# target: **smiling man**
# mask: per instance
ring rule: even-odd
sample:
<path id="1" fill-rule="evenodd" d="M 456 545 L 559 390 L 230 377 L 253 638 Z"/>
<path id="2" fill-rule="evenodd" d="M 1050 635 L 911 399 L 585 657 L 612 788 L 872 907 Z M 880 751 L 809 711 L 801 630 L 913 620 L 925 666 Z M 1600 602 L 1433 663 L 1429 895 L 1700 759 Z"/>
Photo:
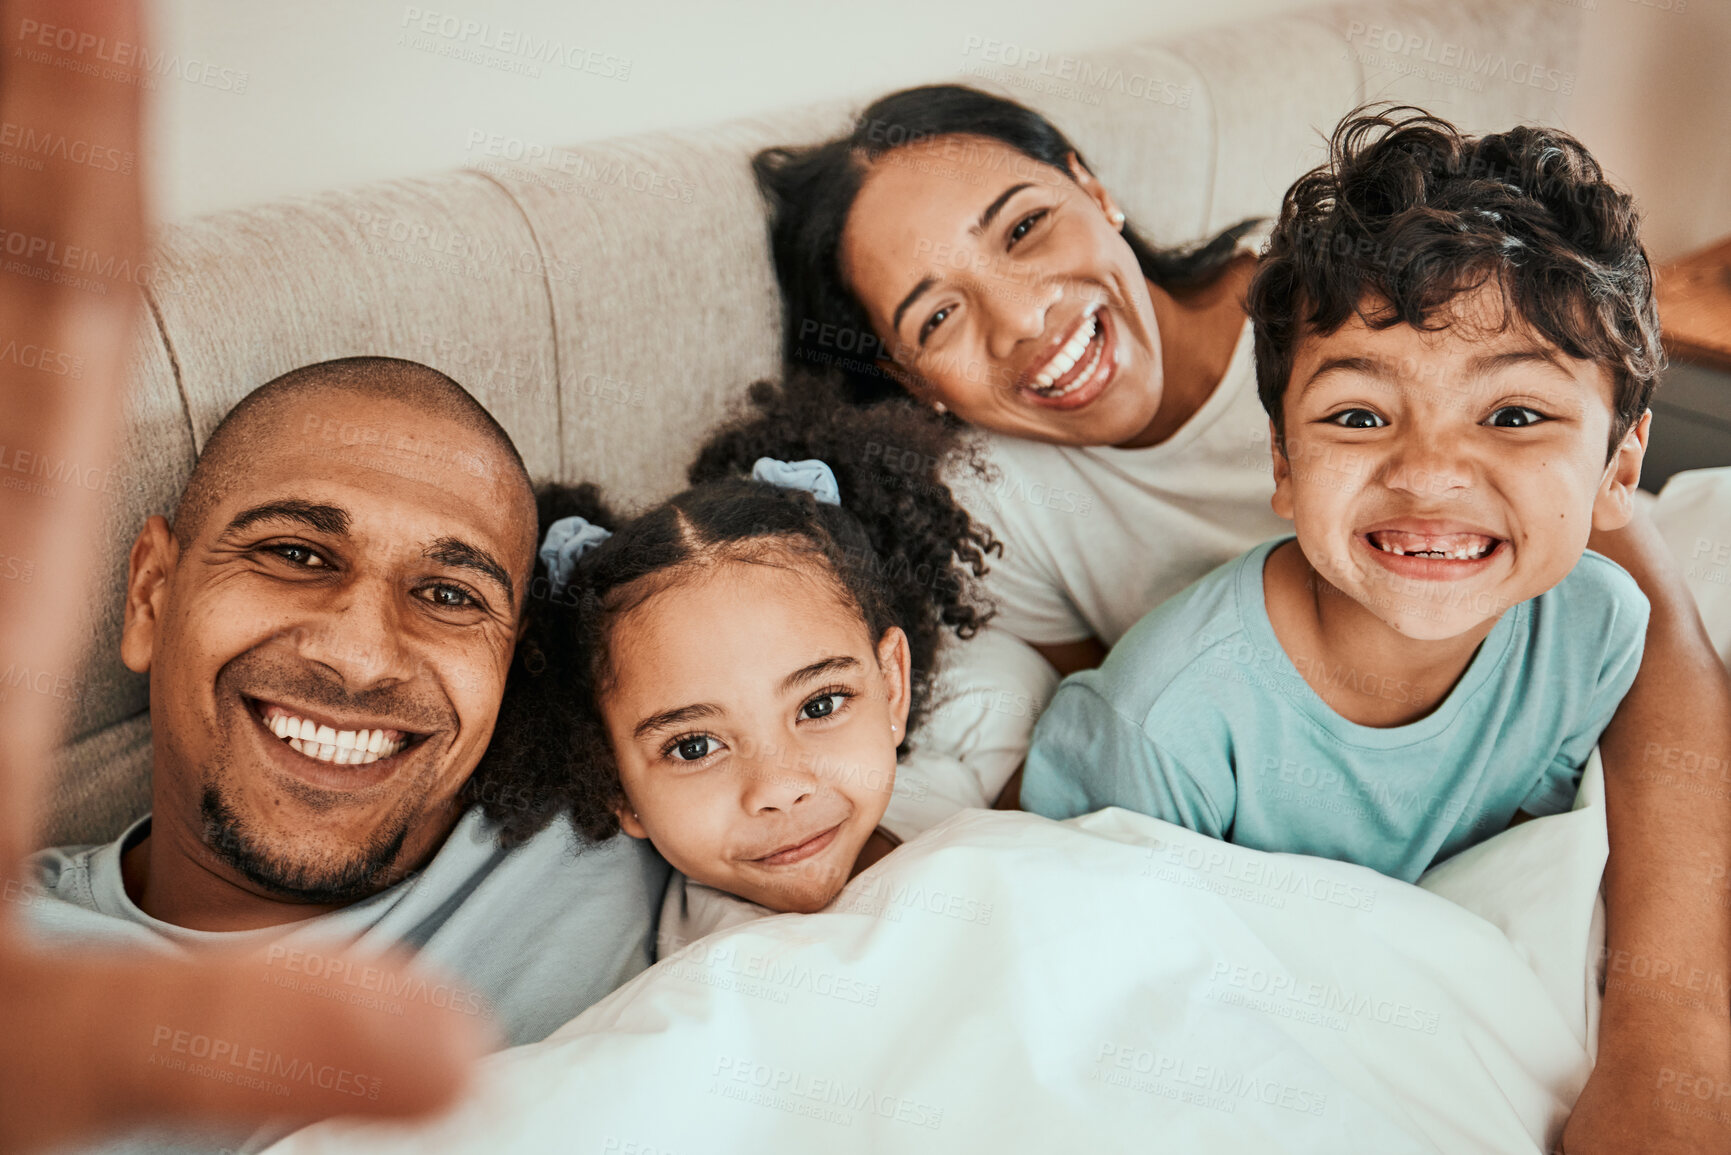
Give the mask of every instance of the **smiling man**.
<path id="1" fill-rule="evenodd" d="M 307 366 L 264 385 L 242 401 L 211 435 L 172 521 L 151 517 L 131 549 L 122 655 L 130 669 L 149 673 L 153 744 L 153 812 L 107 846 L 50 850 L 35 860 L 41 886 L 63 901 L 33 903 L 30 922 L 50 942 L 255 945 L 266 938 L 282 984 L 322 984 L 339 1000 L 374 1000 L 385 1015 L 406 999 L 493 1017 L 509 1044 L 537 1040 L 648 965 L 666 865 L 640 842 L 585 847 L 558 814 L 557 796 L 482 762 L 500 712 L 529 593 L 536 518 L 530 482 L 509 437 L 462 387 L 424 365 L 384 358 L 359 358 Z M 381 950 L 401 945 L 436 965 L 443 978 L 386 989 L 368 968 L 334 962 L 335 949 Z"/>

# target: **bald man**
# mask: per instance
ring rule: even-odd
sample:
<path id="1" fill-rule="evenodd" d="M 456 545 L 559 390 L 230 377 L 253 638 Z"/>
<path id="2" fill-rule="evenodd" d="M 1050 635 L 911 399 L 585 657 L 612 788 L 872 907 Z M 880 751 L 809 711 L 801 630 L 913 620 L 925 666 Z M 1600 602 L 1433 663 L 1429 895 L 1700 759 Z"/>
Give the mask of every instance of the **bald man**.
<path id="1" fill-rule="evenodd" d="M 223 419 L 200 457 L 172 522 L 150 517 L 132 547 L 121 654 L 129 669 L 149 673 L 153 756 L 152 812 L 106 846 L 47 850 L 33 862 L 46 898 L 29 903 L 27 924 L 52 943 L 139 944 L 173 950 L 196 944 L 270 945 L 271 980 L 399 1014 L 404 1000 L 425 1000 L 454 1013 L 491 1016 L 508 1044 L 536 1041 L 650 964 L 654 921 L 668 868 L 637 839 L 582 847 L 552 799 L 481 765 L 501 707 L 530 589 L 536 529 L 531 482 L 506 433 L 461 386 L 425 366 L 382 357 L 310 365 L 258 388 Z M 282 1082 L 321 1077 L 284 1056 L 251 1055 L 220 1040 L 183 1039 L 165 1022 L 152 1062 L 211 1065 L 219 1077 Z M 400 943 L 445 973 L 443 982 L 388 985 L 367 967 L 326 965 L 334 945 L 384 949 Z"/>

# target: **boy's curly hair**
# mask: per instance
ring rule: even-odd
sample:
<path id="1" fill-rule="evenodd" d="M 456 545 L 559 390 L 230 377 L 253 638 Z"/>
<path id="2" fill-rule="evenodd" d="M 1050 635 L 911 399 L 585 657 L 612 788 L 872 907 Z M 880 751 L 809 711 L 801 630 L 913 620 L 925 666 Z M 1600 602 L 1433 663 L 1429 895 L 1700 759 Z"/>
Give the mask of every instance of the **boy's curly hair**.
<path id="1" fill-rule="evenodd" d="M 1437 331 L 1449 325 L 1448 302 L 1495 280 L 1507 305 L 1504 324 L 1518 317 L 1571 357 L 1596 360 L 1611 370 L 1615 393 L 1610 453 L 1647 408 L 1663 361 L 1651 269 L 1639 235 L 1639 214 L 1630 196 L 1607 183 L 1600 165 L 1575 138 L 1559 130 L 1528 125 L 1474 139 L 1418 108 L 1399 106 L 1355 111 L 1340 123 L 1331 139 L 1329 160 L 1291 185 L 1249 293 L 1259 395 L 1278 433 L 1284 435 L 1282 404 L 1298 344 L 1305 336 L 1334 333 L 1356 313 L 1374 329 L 1402 324 Z"/>
<path id="2" fill-rule="evenodd" d="M 903 400 L 861 409 L 845 402 L 833 380 L 802 378 L 781 387 L 761 382 L 750 388 L 748 408 L 711 434 L 687 474 L 692 487 L 630 520 L 617 517 L 593 486 L 547 486 L 537 495 L 541 532 L 561 517 L 577 515 L 616 532 L 581 558 L 569 586 L 554 595 L 538 558 L 525 638 L 510 674 L 496 740 L 467 789 L 485 791 L 490 780 L 533 783 L 523 800 L 521 821 L 505 823 L 506 838 L 532 835 L 563 809 L 583 836 L 599 842 L 619 832 L 615 809 L 623 800 L 615 759 L 598 704 L 611 676 L 612 629 L 621 617 L 690 570 L 726 561 L 807 558 L 822 566 L 875 640 L 893 624 L 908 635 L 913 678 L 907 733 L 914 731 L 927 699 L 943 631 L 969 637 L 992 616 L 974 586 L 1001 545 L 957 503 L 944 479 L 951 471 L 985 468 L 950 423 Z M 840 489 L 841 505 L 820 504 L 811 494 L 748 479 L 755 461 L 764 456 L 790 461 L 817 458 L 831 467 Z"/>

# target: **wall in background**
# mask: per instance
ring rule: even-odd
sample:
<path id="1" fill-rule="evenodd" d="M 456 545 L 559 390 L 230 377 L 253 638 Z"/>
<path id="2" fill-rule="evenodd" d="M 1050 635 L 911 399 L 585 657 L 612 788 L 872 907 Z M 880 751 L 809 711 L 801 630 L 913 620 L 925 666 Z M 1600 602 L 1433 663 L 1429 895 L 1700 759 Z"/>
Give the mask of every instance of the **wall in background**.
<path id="1" fill-rule="evenodd" d="M 156 81 L 149 158 L 157 213 L 168 220 L 285 195 L 483 162 L 488 140 L 514 140 L 551 147 L 635 132 L 697 124 L 835 98 L 865 99 L 899 85 L 962 78 L 991 51 L 1081 52 L 1309 7 L 1310 0 L 1100 0 L 1019 6 L 993 0 L 876 0 L 868 6 L 770 0 L 728 5 L 696 0 L 604 4 L 598 0 L 293 0 L 156 0 L 157 44 L 179 55 L 183 72 Z M 1731 230 L 1731 68 L 1731 0 L 1557 0 L 1559 18 L 1581 16 L 1586 40 L 1569 125 L 1648 206 L 1650 246 L 1663 259 Z M 510 50 L 523 36 L 580 47 L 581 68 L 537 63 Z"/>

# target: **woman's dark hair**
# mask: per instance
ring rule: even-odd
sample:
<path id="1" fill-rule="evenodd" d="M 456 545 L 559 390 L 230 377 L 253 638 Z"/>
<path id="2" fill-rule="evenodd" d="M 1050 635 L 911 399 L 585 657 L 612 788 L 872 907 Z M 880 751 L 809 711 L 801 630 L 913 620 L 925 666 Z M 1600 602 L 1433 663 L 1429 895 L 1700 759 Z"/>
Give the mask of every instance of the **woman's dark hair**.
<path id="1" fill-rule="evenodd" d="M 1522 320 L 1571 357 L 1595 360 L 1609 367 L 1615 383 L 1611 454 L 1647 407 L 1663 361 L 1651 269 L 1639 235 L 1639 214 L 1631 197 L 1608 183 L 1598 163 L 1575 138 L 1557 129 L 1525 126 L 1475 139 L 1415 107 L 1356 110 L 1340 123 L 1332 136 L 1329 159 L 1291 186 L 1248 295 L 1260 397 L 1277 430 L 1283 426 L 1283 400 L 1299 340 L 1336 331 L 1355 314 L 1376 329 L 1402 324 L 1434 332 L 1452 322 L 1448 302 L 1494 280 L 1508 307 L 1503 323 Z"/>
<path id="2" fill-rule="evenodd" d="M 992 139 L 1035 161 L 1070 175 L 1069 156 L 1086 166 L 1078 149 L 1043 115 L 1019 103 L 966 86 L 934 85 L 896 91 L 865 108 L 848 134 L 817 145 L 763 149 L 752 160 L 757 182 L 769 204 L 771 249 L 784 303 L 784 359 L 790 373 L 797 367 L 833 366 L 855 404 L 867 404 L 901 394 L 900 385 L 874 363 L 889 354 L 840 269 L 839 250 L 843 231 L 869 165 L 895 149 L 943 137 L 970 136 Z M 1126 223 L 1123 232 L 1146 278 L 1163 288 L 1179 290 L 1211 282 L 1233 258 L 1239 239 L 1259 223 L 1247 219 L 1192 249 L 1157 249 Z"/>
<path id="3" fill-rule="evenodd" d="M 619 832 L 615 808 L 622 799 L 616 763 L 598 704 L 611 676 L 612 630 L 620 617 L 690 571 L 730 560 L 776 565 L 795 557 L 821 565 L 843 601 L 856 607 L 872 639 L 899 625 L 909 638 L 913 692 L 906 732 L 915 730 L 926 701 L 943 631 L 969 638 L 990 617 L 973 584 L 1000 545 L 954 499 L 944 479 L 955 470 L 983 469 L 969 447 L 936 414 L 901 403 L 861 409 L 844 403 L 830 382 L 800 379 L 779 388 L 764 382 L 751 387 L 748 409 L 720 427 L 703 446 L 687 474 L 692 487 L 630 520 L 616 517 L 593 486 L 547 487 L 537 495 L 542 534 L 557 519 L 575 514 L 614 530 L 613 536 L 581 557 L 568 588 L 530 601 L 528 630 L 511 673 L 497 738 L 482 769 L 510 782 L 535 781 L 537 803 L 519 825 L 530 834 L 563 809 L 584 836 L 599 841 Z M 823 504 L 806 492 L 749 480 L 758 457 L 791 461 L 817 458 L 829 465 L 839 485 L 840 505 Z M 552 592 L 538 558 L 534 590 Z M 479 769 L 469 785 L 484 792 L 488 779 Z"/>

